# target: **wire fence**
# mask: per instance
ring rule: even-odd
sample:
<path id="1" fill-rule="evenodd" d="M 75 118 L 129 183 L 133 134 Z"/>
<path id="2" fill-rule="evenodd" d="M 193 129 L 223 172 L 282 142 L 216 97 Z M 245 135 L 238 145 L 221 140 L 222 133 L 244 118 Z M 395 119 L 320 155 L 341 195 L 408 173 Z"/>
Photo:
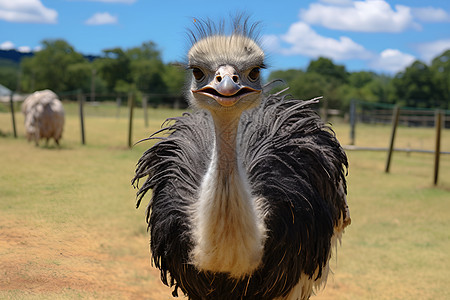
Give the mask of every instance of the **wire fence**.
<path id="1" fill-rule="evenodd" d="M 350 118 L 353 118 L 357 122 L 372 124 L 391 124 L 394 110 L 396 106 L 395 104 L 391 104 L 375 103 L 357 100 L 351 102 L 350 111 Z M 442 111 L 443 115 L 443 124 L 444 128 L 450 128 L 450 110 L 442 110 L 430 108 L 422 108 L 400 107 L 399 121 L 399 125 L 411 127 L 435 127 L 435 119 L 436 111 Z"/>

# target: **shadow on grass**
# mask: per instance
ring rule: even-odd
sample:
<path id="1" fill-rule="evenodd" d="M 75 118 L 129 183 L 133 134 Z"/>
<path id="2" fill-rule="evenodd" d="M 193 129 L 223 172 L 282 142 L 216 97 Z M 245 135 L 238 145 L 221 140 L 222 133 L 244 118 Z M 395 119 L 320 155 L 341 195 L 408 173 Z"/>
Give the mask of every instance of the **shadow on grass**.
<path id="1" fill-rule="evenodd" d="M 11 133 L 6 133 L 1 130 L 0 131 L 0 137 L 7 137 L 11 136 Z"/>
<path id="2" fill-rule="evenodd" d="M 43 143 L 39 143 L 39 145 L 36 145 L 36 148 L 44 149 L 49 150 L 57 151 L 70 150 L 74 150 L 74 148 L 72 145 L 68 145 L 61 143 L 58 145 L 59 144 L 49 142 L 48 144 L 44 142 Z"/>

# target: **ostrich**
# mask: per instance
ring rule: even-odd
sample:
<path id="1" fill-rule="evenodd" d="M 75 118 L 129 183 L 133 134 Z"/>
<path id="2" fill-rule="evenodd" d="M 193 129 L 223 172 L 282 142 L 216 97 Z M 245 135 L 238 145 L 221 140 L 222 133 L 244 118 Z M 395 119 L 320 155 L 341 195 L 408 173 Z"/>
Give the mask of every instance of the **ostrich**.
<path id="1" fill-rule="evenodd" d="M 178 289 L 191 299 L 306 299 L 326 281 L 332 249 L 351 220 L 346 201 L 346 180 L 347 158 L 333 132 L 310 107 L 318 100 L 305 101 L 293 99 L 283 92 L 268 94 L 261 82 L 260 70 L 265 67 L 265 56 L 256 37 L 257 24 L 250 24 L 247 18 L 238 17 L 233 20 L 232 33 L 226 35 L 224 23 L 216 24 L 209 20 L 195 20 L 195 29 L 191 31 L 192 46 L 188 52 L 186 67 L 191 71 L 190 86 L 185 93 L 194 111 L 172 119 L 167 126 L 148 138 L 158 140 L 138 161 L 132 184 L 137 188 L 137 208 L 146 193 L 152 189 L 152 196 L 146 211 L 153 262 L 160 270 L 162 283 L 173 287 L 173 296 L 178 296 Z M 139 180 L 147 176 L 145 183 L 139 188 Z M 155 134 L 167 133 L 162 137 Z"/>

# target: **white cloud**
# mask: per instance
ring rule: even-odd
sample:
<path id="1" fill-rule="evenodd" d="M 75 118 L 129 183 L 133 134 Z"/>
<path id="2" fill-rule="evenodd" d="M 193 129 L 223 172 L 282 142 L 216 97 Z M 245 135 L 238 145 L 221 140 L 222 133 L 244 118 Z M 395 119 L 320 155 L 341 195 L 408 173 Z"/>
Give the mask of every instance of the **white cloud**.
<path id="1" fill-rule="evenodd" d="M 420 44 L 417 47 L 417 49 L 420 54 L 422 59 L 424 59 L 426 63 L 430 63 L 435 57 L 441 54 L 445 51 L 450 49 L 450 39 L 441 39 L 443 40 L 438 40 L 431 42 Z"/>
<path id="2" fill-rule="evenodd" d="M 31 47 L 27 46 L 21 46 L 16 49 L 20 52 L 25 53 L 31 52 Z"/>
<path id="3" fill-rule="evenodd" d="M 278 37 L 271 35 L 264 37 L 264 45 L 272 51 L 287 55 L 304 55 L 308 57 L 315 58 L 321 56 L 336 60 L 357 59 L 367 59 L 371 57 L 371 53 L 364 48 L 363 46 L 356 43 L 348 37 L 343 36 L 338 39 L 335 39 L 322 36 L 318 34 L 307 24 L 303 22 L 298 22 L 291 25 L 287 33 Z M 287 48 L 280 45 L 284 42 L 289 45 Z"/>
<path id="4" fill-rule="evenodd" d="M 378 71 L 386 71 L 390 73 L 395 73 L 404 70 L 408 66 L 412 64 L 416 59 L 414 56 L 400 51 L 396 49 L 387 49 L 382 51 L 379 56 L 370 63 L 371 67 Z"/>
<path id="5" fill-rule="evenodd" d="M 20 52 L 27 53 L 25 52 L 30 52 L 32 51 L 31 47 L 27 46 L 21 46 L 17 48 L 16 48 L 15 44 L 10 41 L 6 41 L 0 44 L 0 49 L 3 50 L 11 50 L 15 49 Z M 39 46 L 34 48 L 34 51 L 39 51 L 41 47 Z"/>
<path id="6" fill-rule="evenodd" d="M 415 18 L 416 18 L 421 21 L 426 22 L 449 22 L 450 20 L 450 15 L 444 10 L 440 8 L 427 7 L 423 7 L 421 8 L 412 8 L 412 12 Z"/>
<path id="7" fill-rule="evenodd" d="M 11 50 L 15 48 L 14 42 L 13 44 L 11 41 L 6 41 L 0 44 L 0 49 L 3 50 Z"/>
<path id="8" fill-rule="evenodd" d="M 117 24 L 118 22 L 118 18 L 115 16 L 110 15 L 108 12 L 103 12 L 105 13 L 97 13 L 87 20 L 86 20 L 85 24 L 90 25 L 98 25 Z"/>
<path id="9" fill-rule="evenodd" d="M 47 8 L 42 4 L 40 0 L 0 0 L 0 19 L 10 22 L 27 23 L 57 23 L 58 14 L 56 10 Z"/>
<path id="10" fill-rule="evenodd" d="M 318 24 L 330 29 L 354 31 L 361 32 L 401 32 L 408 28 L 413 27 L 419 28 L 421 26 L 413 21 L 410 7 L 400 5 L 396 5 L 394 11 L 391 7 L 390 4 L 383 0 L 352 1 L 351 5 L 342 6 L 326 5 L 319 3 L 311 3 L 308 9 L 302 9 L 300 13 L 301 20 L 310 24 Z M 327 2 L 337 2 L 328 0 Z"/>

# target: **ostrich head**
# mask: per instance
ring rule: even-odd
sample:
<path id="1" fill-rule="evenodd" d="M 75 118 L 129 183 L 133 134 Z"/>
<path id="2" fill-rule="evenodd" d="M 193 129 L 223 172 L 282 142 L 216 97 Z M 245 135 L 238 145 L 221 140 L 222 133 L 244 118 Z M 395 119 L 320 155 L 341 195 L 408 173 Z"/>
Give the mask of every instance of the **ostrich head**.
<path id="1" fill-rule="evenodd" d="M 254 26 L 248 30 L 246 22 L 235 21 L 232 35 L 225 35 L 222 30 L 217 30 L 208 21 L 198 25 L 199 32 L 204 34 L 200 39 L 194 38 L 194 43 L 188 53 L 188 68 L 192 70 L 192 75 L 189 95 L 190 103 L 196 107 L 208 110 L 212 113 L 234 112 L 239 115 L 244 110 L 252 108 L 258 105 L 261 98 L 262 88 L 260 76 L 260 71 L 264 66 L 264 52 L 252 37 Z"/>

